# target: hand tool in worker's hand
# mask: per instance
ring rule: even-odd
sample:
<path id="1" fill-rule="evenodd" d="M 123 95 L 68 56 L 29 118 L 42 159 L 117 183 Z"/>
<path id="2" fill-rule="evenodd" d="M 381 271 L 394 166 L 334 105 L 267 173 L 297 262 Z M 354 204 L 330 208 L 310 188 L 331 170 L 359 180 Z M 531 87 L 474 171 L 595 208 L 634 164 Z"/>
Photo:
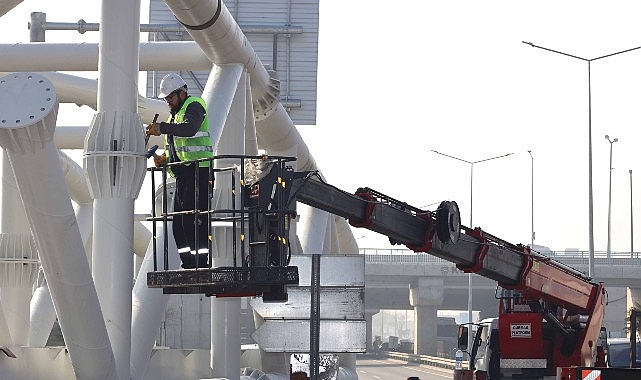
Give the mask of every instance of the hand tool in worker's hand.
<path id="1" fill-rule="evenodd" d="M 155 145 L 151 147 L 146 154 L 146 158 L 151 158 L 155 153 L 158 148 L 158 145 Z"/>
<path id="2" fill-rule="evenodd" d="M 159 114 L 155 114 L 152 123 L 156 123 L 159 116 Z M 150 136 L 151 135 L 146 135 L 145 140 L 145 146 L 147 146 Z M 150 157 L 149 155 L 148 158 Z"/>

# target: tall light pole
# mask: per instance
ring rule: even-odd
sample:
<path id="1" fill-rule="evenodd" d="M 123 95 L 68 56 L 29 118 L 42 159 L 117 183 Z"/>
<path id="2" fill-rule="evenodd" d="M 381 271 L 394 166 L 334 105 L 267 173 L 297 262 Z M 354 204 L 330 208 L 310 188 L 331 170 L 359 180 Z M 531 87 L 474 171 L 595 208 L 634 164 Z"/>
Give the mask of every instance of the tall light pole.
<path id="1" fill-rule="evenodd" d="M 533 160 L 533 156 L 531 150 L 527 150 L 531 158 L 531 247 L 533 247 L 534 243 L 534 189 L 534 179 Z"/>
<path id="2" fill-rule="evenodd" d="M 605 55 L 590 59 L 588 59 L 563 52 L 536 45 L 530 42 L 522 41 L 523 43 L 534 47 L 573 58 L 581 60 L 588 63 L 587 67 L 588 71 L 588 178 L 588 183 L 589 213 L 588 217 L 589 221 L 589 261 L 588 276 L 592 277 L 594 273 L 594 245 L 593 222 L 593 200 L 592 177 L 592 121 L 591 114 L 592 116 L 591 97 L 591 79 L 590 72 L 591 62 L 601 59 L 621 54 L 639 49 L 641 49 L 641 46 Z"/>
<path id="3" fill-rule="evenodd" d="M 456 160 L 461 161 L 470 165 L 470 223 L 469 228 L 473 228 L 473 169 L 475 164 L 496 159 L 505 157 L 513 154 L 514 153 L 509 153 L 502 155 L 484 159 L 475 161 L 470 161 L 436 151 L 437 150 L 432 150 L 434 153 L 451 158 Z M 472 323 L 473 319 L 472 304 L 472 274 L 468 272 L 468 322 Z M 471 332 L 468 336 L 468 341 L 467 343 L 468 351 L 471 347 L 472 335 Z"/>
<path id="4" fill-rule="evenodd" d="M 606 140 L 610 143 L 609 168 L 609 181 L 608 204 L 608 221 L 607 244 L 607 258 L 610 259 L 611 255 L 611 203 L 612 173 L 612 163 L 613 143 L 617 142 L 619 138 L 610 139 L 609 135 L 605 135 Z"/>
<path id="5" fill-rule="evenodd" d="M 630 248 L 631 258 L 635 257 L 634 256 L 633 243 L 633 202 L 632 181 L 632 171 L 630 168 L 629 172 L 630 178 Z"/>

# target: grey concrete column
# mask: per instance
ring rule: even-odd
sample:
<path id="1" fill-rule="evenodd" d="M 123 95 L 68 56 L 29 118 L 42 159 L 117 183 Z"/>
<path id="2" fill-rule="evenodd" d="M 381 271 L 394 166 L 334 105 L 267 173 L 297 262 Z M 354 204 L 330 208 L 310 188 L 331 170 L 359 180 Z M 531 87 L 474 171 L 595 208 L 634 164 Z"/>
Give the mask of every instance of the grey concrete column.
<path id="1" fill-rule="evenodd" d="M 414 353 L 416 354 L 437 356 L 437 315 L 438 307 L 443 303 L 444 289 L 444 284 L 442 279 L 432 278 L 419 278 L 417 285 L 410 285 L 409 298 L 410 303 L 414 308 L 415 317 L 414 320 Z"/>
<path id="2" fill-rule="evenodd" d="M 478 319 L 479 321 L 486 318 L 496 317 L 498 314 L 498 301 L 496 301 L 494 306 L 490 308 L 485 307 L 481 307 L 479 311 L 479 315 Z"/>
<path id="3" fill-rule="evenodd" d="M 626 313 L 631 308 L 635 306 L 637 306 L 637 307 L 641 305 L 641 288 L 629 287 L 627 289 L 627 302 Z"/>
<path id="4" fill-rule="evenodd" d="M 372 325 L 372 318 L 375 313 L 367 311 L 366 311 L 364 315 L 366 323 L 366 351 L 373 351 L 372 342 L 373 342 Z"/>
<path id="5" fill-rule="evenodd" d="M 607 293 L 608 301 L 605 307 L 605 314 L 601 325 L 606 328 L 610 336 L 626 336 L 626 332 L 627 326 L 626 319 L 629 315 L 628 296 L 629 292 L 627 287 L 619 287 L 607 286 Z M 639 298 L 637 302 L 641 300 Z"/>

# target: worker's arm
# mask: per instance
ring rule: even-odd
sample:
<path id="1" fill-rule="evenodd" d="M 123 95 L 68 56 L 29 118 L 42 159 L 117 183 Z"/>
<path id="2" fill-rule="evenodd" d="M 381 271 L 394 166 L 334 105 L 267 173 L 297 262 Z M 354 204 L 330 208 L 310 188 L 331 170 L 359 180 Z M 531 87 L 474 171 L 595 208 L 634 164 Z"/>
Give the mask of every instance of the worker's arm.
<path id="1" fill-rule="evenodd" d="M 205 117 L 205 110 L 199 102 L 192 102 L 186 108 L 183 122 L 179 123 L 172 123 L 162 122 L 158 124 L 158 128 L 161 134 L 172 134 L 179 137 L 189 137 L 194 136 L 199 129 Z"/>

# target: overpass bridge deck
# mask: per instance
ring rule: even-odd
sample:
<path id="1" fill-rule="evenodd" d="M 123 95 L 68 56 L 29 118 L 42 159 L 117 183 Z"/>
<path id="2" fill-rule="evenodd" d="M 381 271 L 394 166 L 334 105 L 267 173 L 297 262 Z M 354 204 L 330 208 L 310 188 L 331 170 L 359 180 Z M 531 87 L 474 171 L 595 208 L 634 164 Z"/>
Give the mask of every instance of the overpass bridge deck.
<path id="1" fill-rule="evenodd" d="M 427 253 L 416 253 L 408 249 L 400 249 L 362 248 L 359 253 L 365 256 L 366 283 L 368 277 L 373 280 L 377 276 L 398 277 L 437 276 L 449 277 L 467 275 L 458 269 L 452 263 Z M 641 287 L 641 252 L 613 252 L 608 258 L 606 252 L 594 252 L 594 268 L 593 281 L 598 282 L 603 282 L 608 286 Z M 583 273 L 587 274 L 590 260 L 589 253 L 584 251 L 568 252 L 557 252 L 551 251 L 547 256 Z"/>

